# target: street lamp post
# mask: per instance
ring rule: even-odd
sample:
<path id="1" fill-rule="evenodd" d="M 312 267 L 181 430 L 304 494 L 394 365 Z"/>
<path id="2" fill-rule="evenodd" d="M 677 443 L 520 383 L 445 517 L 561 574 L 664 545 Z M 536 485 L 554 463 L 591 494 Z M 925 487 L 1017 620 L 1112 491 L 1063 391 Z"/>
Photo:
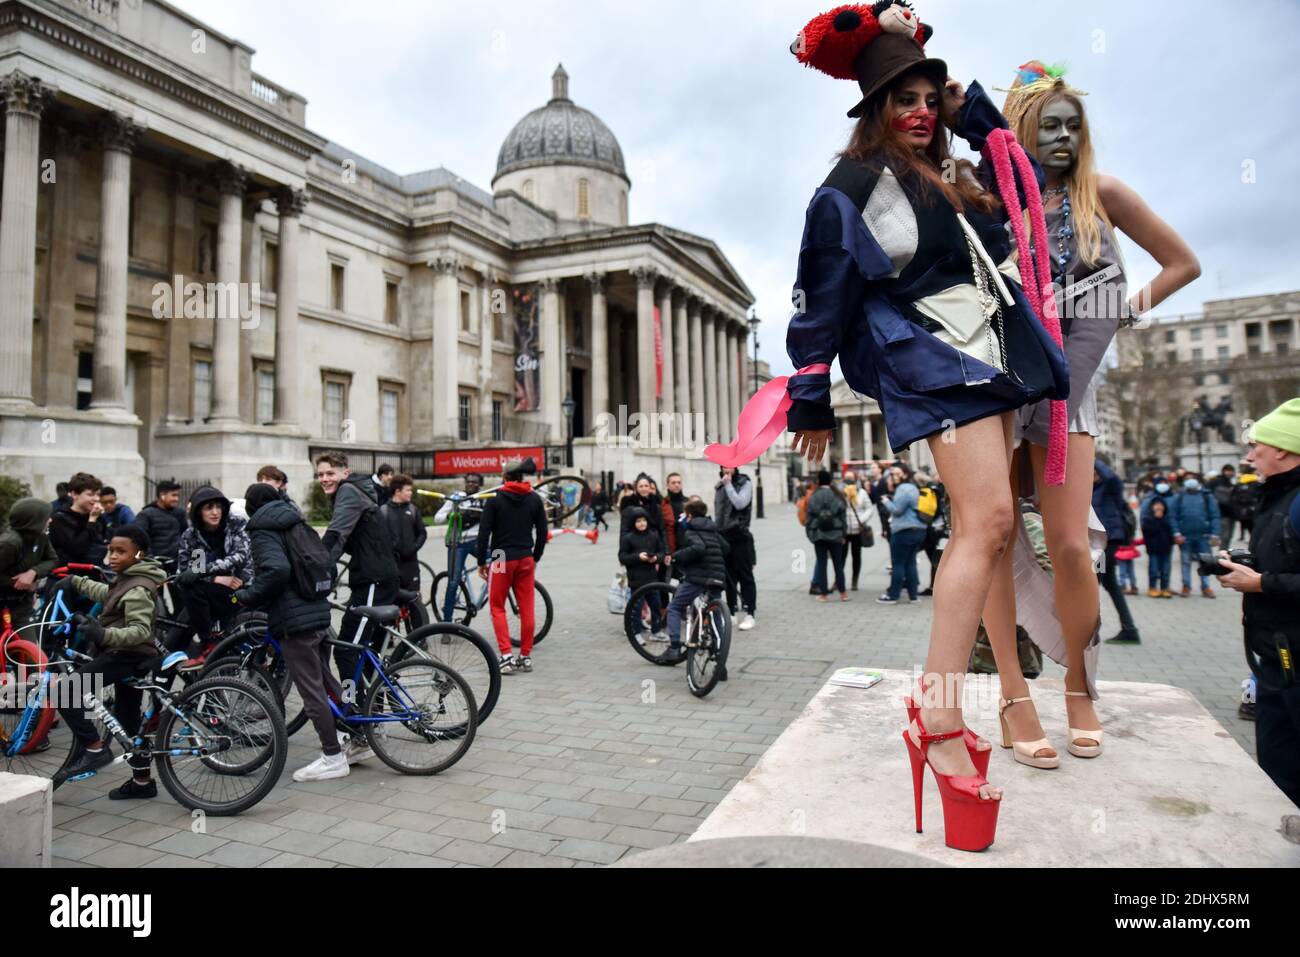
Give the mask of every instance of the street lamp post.
<path id="1" fill-rule="evenodd" d="M 758 331 L 761 320 L 757 316 L 755 308 L 751 307 L 747 324 L 753 339 L 753 351 L 752 370 L 753 394 L 759 390 L 758 372 Z M 756 517 L 760 519 L 765 518 L 764 500 L 762 458 L 761 453 L 756 463 L 756 488 L 757 502 Z"/>
<path id="2" fill-rule="evenodd" d="M 1198 466 L 1197 473 L 1204 476 L 1203 455 L 1202 443 L 1203 441 L 1203 430 L 1205 423 L 1199 415 L 1193 414 L 1188 420 L 1188 426 L 1195 434 L 1197 446 Z"/>
<path id="3" fill-rule="evenodd" d="M 573 423 L 576 405 L 570 391 L 562 402 L 562 407 L 565 420 L 566 432 L 566 467 L 572 468 L 574 464 L 573 447 Z"/>

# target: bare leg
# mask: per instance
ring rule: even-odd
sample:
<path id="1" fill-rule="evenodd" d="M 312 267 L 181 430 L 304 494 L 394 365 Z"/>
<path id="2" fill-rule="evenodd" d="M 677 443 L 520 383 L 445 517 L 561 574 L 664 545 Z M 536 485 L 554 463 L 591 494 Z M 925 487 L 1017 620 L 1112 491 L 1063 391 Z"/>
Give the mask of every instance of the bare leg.
<path id="1" fill-rule="evenodd" d="M 1067 672 L 1065 683 L 1067 691 L 1087 691 L 1083 653 L 1095 631 L 1099 614 L 1099 589 L 1088 540 L 1088 520 L 1091 504 L 1095 445 L 1093 436 L 1073 432 L 1069 437 L 1066 481 L 1062 486 L 1050 487 L 1043 480 L 1047 451 L 1039 446 L 1031 446 L 1031 455 L 1042 508 L 1045 542 L 1052 563 L 1057 614 L 1060 620 L 1067 647 Z M 1101 727 L 1089 697 L 1066 696 L 1069 726 L 1082 729 Z M 1076 743 L 1082 746 L 1095 746 L 1096 740 L 1079 738 Z"/>
<path id="2" fill-rule="evenodd" d="M 921 698 L 921 720 L 934 732 L 962 729 L 961 689 L 980 617 L 997 564 L 1007 546 L 1014 512 L 1008 483 L 1002 480 L 1010 466 L 1011 414 L 979 420 L 957 429 L 953 434 L 929 440 L 932 453 L 950 499 L 954 519 L 952 532 L 935 585 L 932 629 Z M 932 744 L 929 751 L 934 769 L 943 774 L 974 775 L 975 769 L 963 741 L 958 738 Z M 981 789 L 983 799 L 1000 799 L 1002 791 L 989 785 Z"/>
<path id="3" fill-rule="evenodd" d="M 1013 565 L 1015 536 L 1013 530 L 1012 541 L 1002 554 L 983 610 L 983 620 L 998 670 L 1002 698 L 1009 701 L 1030 696 L 1029 686 L 1020 667 L 1016 631 L 1016 612 Z M 1030 702 L 1020 702 L 1007 708 L 1004 714 L 1012 741 L 1032 742 L 1043 739 L 1045 735 L 1035 709 Z M 1013 454 L 1010 470 L 1010 486 L 1012 498 L 1018 508 L 1019 464 L 1024 447 Z M 1035 749 L 1033 758 L 1054 758 L 1057 754 L 1051 747 Z M 1017 513 L 1015 523 L 1021 521 Z"/>

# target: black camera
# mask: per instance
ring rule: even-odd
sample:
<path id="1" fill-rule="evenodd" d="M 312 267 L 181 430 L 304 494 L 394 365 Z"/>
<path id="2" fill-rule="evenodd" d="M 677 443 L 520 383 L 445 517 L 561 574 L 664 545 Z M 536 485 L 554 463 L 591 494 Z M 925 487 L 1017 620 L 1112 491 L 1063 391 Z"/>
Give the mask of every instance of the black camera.
<path id="1" fill-rule="evenodd" d="M 1216 553 L 1198 553 L 1196 557 L 1198 564 L 1198 574 L 1204 577 L 1217 576 L 1228 574 L 1230 570 L 1224 566 Z M 1248 549 L 1240 548 L 1229 551 L 1228 558 L 1236 564 L 1251 568 L 1255 568 L 1252 556 Z"/>

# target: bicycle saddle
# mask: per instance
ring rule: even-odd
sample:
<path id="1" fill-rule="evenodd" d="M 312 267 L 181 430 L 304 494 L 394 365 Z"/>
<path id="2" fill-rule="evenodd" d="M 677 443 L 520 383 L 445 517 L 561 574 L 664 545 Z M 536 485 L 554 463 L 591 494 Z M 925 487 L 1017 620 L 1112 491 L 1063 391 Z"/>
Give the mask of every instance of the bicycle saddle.
<path id="1" fill-rule="evenodd" d="M 404 606 L 413 602 L 419 601 L 421 597 L 419 592 L 403 590 L 399 589 L 395 600 L 396 604 Z"/>
<path id="2" fill-rule="evenodd" d="M 720 589 L 725 588 L 725 581 L 719 580 L 708 580 L 706 583 L 706 587 Z"/>
<path id="3" fill-rule="evenodd" d="M 396 622 L 400 618 L 401 610 L 397 605 L 384 605 L 380 606 L 359 606 L 350 609 L 351 613 L 374 621 L 381 624 Z"/>
<path id="4" fill-rule="evenodd" d="M 134 670 L 133 675 L 128 678 L 124 679 L 124 683 L 129 685 L 149 681 L 154 672 L 163 662 L 163 656 L 158 654 L 153 654 L 146 656 L 142 656 L 133 665 Z"/>

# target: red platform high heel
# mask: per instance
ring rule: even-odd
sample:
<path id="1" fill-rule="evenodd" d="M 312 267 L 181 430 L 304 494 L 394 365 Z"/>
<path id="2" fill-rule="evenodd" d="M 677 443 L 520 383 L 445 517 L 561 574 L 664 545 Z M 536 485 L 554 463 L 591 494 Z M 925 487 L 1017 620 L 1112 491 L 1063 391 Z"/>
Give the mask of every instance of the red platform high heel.
<path id="1" fill-rule="evenodd" d="M 991 746 L 982 750 L 976 748 L 977 743 L 983 740 L 970 729 L 965 727 L 963 736 L 964 742 L 978 773 L 983 776 L 987 776 L 992 750 Z M 909 723 L 918 719 L 919 708 L 911 697 L 904 697 Z"/>
<path id="2" fill-rule="evenodd" d="M 931 769 L 939 789 L 944 817 L 945 842 L 948 847 L 968 851 L 982 851 L 994 842 L 1000 799 L 985 800 L 980 798 L 978 791 L 989 783 L 984 775 L 966 776 L 940 774 L 931 764 Z M 915 719 L 921 744 L 914 743 L 905 729 L 903 736 L 911 762 L 917 832 L 922 833 L 922 800 L 924 769 L 928 763 L 928 748 L 931 743 L 962 737 L 965 729 L 933 734 L 925 729 L 918 713 Z"/>

